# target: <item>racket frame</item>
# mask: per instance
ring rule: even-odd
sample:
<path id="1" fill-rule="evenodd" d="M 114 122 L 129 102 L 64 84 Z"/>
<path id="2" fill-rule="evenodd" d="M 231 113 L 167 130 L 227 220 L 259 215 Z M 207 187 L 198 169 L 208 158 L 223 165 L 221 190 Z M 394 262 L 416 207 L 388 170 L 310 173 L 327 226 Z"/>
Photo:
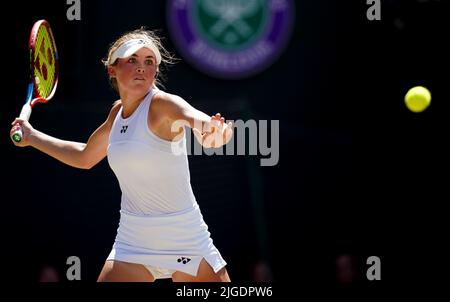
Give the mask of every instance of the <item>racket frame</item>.
<path id="1" fill-rule="evenodd" d="M 59 68 L 59 58 L 53 33 L 49 24 L 46 20 L 43 19 L 36 22 L 33 26 L 30 35 L 28 44 L 30 57 L 30 80 L 28 86 L 26 99 L 19 116 L 22 119 L 28 121 L 31 115 L 32 109 L 36 103 L 46 103 L 54 96 L 58 82 Z M 55 63 L 54 83 L 51 91 L 46 98 L 41 96 L 35 76 L 34 72 L 35 68 L 36 45 L 38 37 L 38 32 L 41 26 L 45 26 L 51 41 Z M 16 142 L 20 142 L 23 135 L 21 127 L 12 134 L 12 139 Z"/>

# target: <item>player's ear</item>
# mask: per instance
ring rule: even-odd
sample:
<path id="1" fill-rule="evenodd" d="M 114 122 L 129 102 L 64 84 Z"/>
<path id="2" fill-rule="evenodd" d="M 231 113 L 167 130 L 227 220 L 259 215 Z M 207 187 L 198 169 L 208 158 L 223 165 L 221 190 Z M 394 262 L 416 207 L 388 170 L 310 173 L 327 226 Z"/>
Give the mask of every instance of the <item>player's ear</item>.
<path id="1" fill-rule="evenodd" d="M 107 69 L 109 77 L 112 78 L 116 77 L 116 73 L 115 69 L 111 66 L 108 66 Z"/>

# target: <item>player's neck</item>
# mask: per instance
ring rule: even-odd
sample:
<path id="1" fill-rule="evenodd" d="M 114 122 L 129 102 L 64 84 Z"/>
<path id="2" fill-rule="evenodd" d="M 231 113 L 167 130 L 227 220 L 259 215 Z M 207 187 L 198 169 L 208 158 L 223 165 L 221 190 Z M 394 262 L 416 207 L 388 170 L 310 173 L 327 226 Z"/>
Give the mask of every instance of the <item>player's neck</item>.
<path id="1" fill-rule="evenodd" d="M 141 96 L 136 96 L 124 94 L 121 93 L 121 101 L 123 109 L 122 110 L 122 116 L 123 118 L 127 118 L 133 114 L 133 113 L 142 101 L 145 98 L 146 94 Z"/>

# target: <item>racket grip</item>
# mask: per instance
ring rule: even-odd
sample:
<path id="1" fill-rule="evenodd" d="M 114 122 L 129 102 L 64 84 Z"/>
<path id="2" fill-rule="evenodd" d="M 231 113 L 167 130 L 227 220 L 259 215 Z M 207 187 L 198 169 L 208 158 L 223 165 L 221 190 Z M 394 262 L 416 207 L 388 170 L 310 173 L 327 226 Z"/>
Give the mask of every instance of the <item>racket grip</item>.
<path id="1" fill-rule="evenodd" d="M 26 120 L 28 121 L 31 114 L 32 108 L 29 103 L 26 103 L 22 108 L 21 112 L 19 117 L 24 120 Z M 23 134 L 21 127 L 19 127 L 19 129 L 14 132 L 13 133 L 11 137 L 15 142 L 19 142 L 22 140 Z"/>
<path id="2" fill-rule="evenodd" d="M 21 129 L 19 129 L 14 132 L 13 131 L 12 138 L 15 142 L 20 142 L 22 139 L 23 134 Z"/>

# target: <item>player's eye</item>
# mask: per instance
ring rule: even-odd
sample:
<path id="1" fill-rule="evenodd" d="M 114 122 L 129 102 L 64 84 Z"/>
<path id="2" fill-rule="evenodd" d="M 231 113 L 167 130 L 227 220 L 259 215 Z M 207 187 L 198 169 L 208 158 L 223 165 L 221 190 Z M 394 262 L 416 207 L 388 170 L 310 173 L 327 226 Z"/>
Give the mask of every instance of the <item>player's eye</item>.
<path id="1" fill-rule="evenodd" d="M 136 61 L 137 60 L 133 57 L 131 58 L 129 58 L 127 62 L 130 63 L 135 63 Z"/>
<path id="2" fill-rule="evenodd" d="M 144 62 L 148 65 L 153 65 L 153 61 L 150 59 L 148 60 L 147 60 Z"/>

